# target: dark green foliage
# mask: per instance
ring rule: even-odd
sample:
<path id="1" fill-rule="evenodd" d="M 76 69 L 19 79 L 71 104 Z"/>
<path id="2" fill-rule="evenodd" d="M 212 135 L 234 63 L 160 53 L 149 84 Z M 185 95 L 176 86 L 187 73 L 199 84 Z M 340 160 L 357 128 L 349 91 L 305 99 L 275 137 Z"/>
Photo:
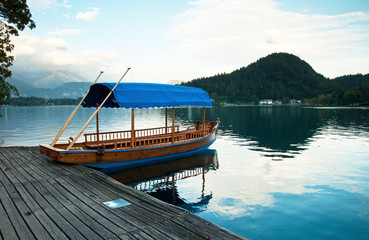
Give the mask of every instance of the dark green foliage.
<path id="1" fill-rule="evenodd" d="M 325 94 L 340 89 L 333 82 L 320 74 L 316 73 L 312 67 L 304 61 L 294 55 L 285 53 L 274 53 L 266 57 L 260 59 L 254 63 L 228 74 L 221 74 L 211 77 L 196 79 L 186 83 L 182 83 L 182 85 L 199 87 L 205 90 L 219 102 L 225 101 L 234 103 L 239 102 L 249 103 L 257 101 L 261 99 L 289 99 L 293 98 L 298 99 L 311 98 L 321 94 Z"/>
<path id="2" fill-rule="evenodd" d="M 343 106 L 358 106 L 360 105 L 365 106 L 363 105 L 368 106 L 369 104 L 369 85 L 365 87 L 353 88 L 352 88 L 348 90 L 336 91 L 330 94 L 322 95 L 319 96 L 311 99 L 305 99 L 304 101 L 305 103 L 322 105 Z"/>
<path id="3" fill-rule="evenodd" d="M 17 29 L 21 31 L 23 31 L 26 26 L 27 26 L 31 29 L 35 28 L 36 26 L 33 20 L 31 20 L 32 15 L 31 14 L 28 7 L 27 2 L 26 0 L 1 0 L 0 3 L 0 17 L 5 20 L 9 23 L 15 25 L 15 28 L 11 26 L 8 27 L 12 29 L 13 29 L 13 33 L 11 34 L 18 35 Z"/>
<path id="4" fill-rule="evenodd" d="M 345 88 L 353 88 L 364 87 L 369 85 L 369 74 L 364 75 L 362 74 L 358 74 L 354 75 L 347 75 L 335 78 L 335 79 L 332 80 L 338 84 L 342 84 Z"/>
<path id="5" fill-rule="evenodd" d="M 8 55 L 13 51 L 14 47 L 10 40 L 10 35 L 18 36 L 18 30 L 22 31 L 27 26 L 31 29 L 36 27 L 35 23 L 31 19 L 31 14 L 29 10 L 27 5 L 26 0 L 1 0 L 0 3 L 0 66 L 0 108 L 3 101 L 7 96 L 9 98 L 12 92 L 18 93 L 15 87 L 5 81 L 5 79 L 11 77 L 11 72 L 9 69 L 12 65 L 14 58 L 15 57 Z"/>

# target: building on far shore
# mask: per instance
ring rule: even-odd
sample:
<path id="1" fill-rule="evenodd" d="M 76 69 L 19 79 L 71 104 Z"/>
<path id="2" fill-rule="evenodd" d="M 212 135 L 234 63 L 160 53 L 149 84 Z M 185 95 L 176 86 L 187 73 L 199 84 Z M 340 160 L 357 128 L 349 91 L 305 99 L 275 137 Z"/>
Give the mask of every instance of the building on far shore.
<path id="1" fill-rule="evenodd" d="M 291 99 L 290 102 L 291 105 L 301 105 L 302 103 L 302 101 L 300 100 Z"/>
<path id="2" fill-rule="evenodd" d="M 273 104 L 273 100 L 271 99 L 263 99 L 265 100 L 260 100 L 259 104 L 260 102 L 260 105 L 269 105 Z"/>
<path id="3" fill-rule="evenodd" d="M 259 103 L 261 105 L 282 105 L 283 103 L 281 99 L 278 99 L 274 101 L 271 99 L 262 99 L 264 100 L 260 100 Z M 289 102 L 290 105 L 302 105 L 302 101 L 301 100 L 291 99 Z"/>

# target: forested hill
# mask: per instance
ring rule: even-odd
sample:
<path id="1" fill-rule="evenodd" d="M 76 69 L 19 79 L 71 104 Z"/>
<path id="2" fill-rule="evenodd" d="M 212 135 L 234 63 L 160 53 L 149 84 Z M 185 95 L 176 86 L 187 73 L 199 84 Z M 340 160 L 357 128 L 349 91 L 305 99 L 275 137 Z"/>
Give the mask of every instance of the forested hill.
<path id="1" fill-rule="evenodd" d="M 341 85 L 346 89 L 356 88 L 365 87 L 369 85 L 369 74 L 364 75 L 362 74 L 358 74 L 354 75 L 347 75 L 335 78 L 334 81 Z"/>
<path id="2" fill-rule="evenodd" d="M 262 99 L 302 99 L 312 98 L 322 94 L 326 94 L 343 89 L 335 82 L 330 80 L 319 74 L 307 63 L 294 55 L 285 53 L 274 53 L 262 58 L 246 67 L 243 67 L 228 74 L 219 74 L 215 76 L 196 79 L 188 82 L 183 83 L 180 85 L 199 87 L 207 91 L 213 99 L 219 102 L 228 102 L 232 103 L 241 102 L 246 103 L 253 102 L 257 102 Z"/>

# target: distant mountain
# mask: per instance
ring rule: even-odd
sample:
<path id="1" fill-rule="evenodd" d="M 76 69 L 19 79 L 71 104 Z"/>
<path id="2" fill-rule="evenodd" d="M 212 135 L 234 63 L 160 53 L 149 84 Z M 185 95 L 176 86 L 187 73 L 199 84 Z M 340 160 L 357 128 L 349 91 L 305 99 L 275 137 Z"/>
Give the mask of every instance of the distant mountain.
<path id="1" fill-rule="evenodd" d="M 70 82 L 87 82 L 87 80 L 78 74 L 63 70 L 58 71 L 50 72 L 33 72 L 17 71 L 13 71 L 12 78 L 8 80 L 11 84 L 14 80 L 19 85 L 24 83 L 36 88 L 50 88 L 50 89 L 58 87 L 65 83 Z"/>
<path id="2" fill-rule="evenodd" d="M 78 74 L 67 71 L 45 72 L 29 72 L 13 71 L 13 77 L 6 80 L 18 89 L 20 96 L 25 97 L 37 97 L 49 99 L 62 98 L 78 98 L 84 95 L 89 88 L 92 83 L 86 80 Z"/>
<path id="3" fill-rule="evenodd" d="M 179 84 L 183 81 L 177 80 L 171 80 L 166 83 L 167 84 L 174 85 Z"/>
<path id="4" fill-rule="evenodd" d="M 18 88 L 19 93 L 21 97 L 36 97 L 48 99 L 65 98 L 78 98 L 84 96 L 84 95 L 89 88 L 92 83 L 88 82 L 71 82 L 69 83 L 65 83 L 58 87 L 53 89 L 43 88 L 34 88 L 26 89 L 22 88 L 22 89 Z"/>
<path id="5" fill-rule="evenodd" d="M 34 83 L 34 86 L 40 88 L 55 88 L 60 86 L 65 83 L 70 82 L 86 82 L 86 79 L 75 73 L 72 73 L 68 71 L 56 71 L 38 80 Z"/>
<path id="6" fill-rule="evenodd" d="M 31 86 L 35 87 L 35 82 L 53 73 L 49 71 L 44 71 L 30 72 L 19 70 L 12 70 L 12 75 L 11 79 L 8 80 L 9 82 L 14 81 L 22 81 Z"/>
<path id="7" fill-rule="evenodd" d="M 215 76 L 196 79 L 188 82 L 182 83 L 181 85 L 198 87 L 202 88 L 208 92 L 212 98 L 218 101 L 233 102 L 257 102 L 262 99 L 297 99 L 312 98 L 322 94 L 330 93 L 334 91 L 338 91 L 340 87 L 332 81 L 317 72 L 306 62 L 294 55 L 285 53 L 274 53 L 262 58 L 246 67 L 243 67 L 230 73 L 219 74 Z"/>

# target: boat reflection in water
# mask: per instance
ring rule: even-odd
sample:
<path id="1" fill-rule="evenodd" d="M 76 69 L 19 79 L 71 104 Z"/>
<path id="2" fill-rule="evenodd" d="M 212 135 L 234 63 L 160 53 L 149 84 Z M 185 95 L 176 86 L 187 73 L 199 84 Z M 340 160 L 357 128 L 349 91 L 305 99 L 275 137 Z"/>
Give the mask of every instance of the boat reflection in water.
<path id="1" fill-rule="evenodd" d="M 198 155 L 155 165 L 144 166 L 126 170 L 120 172 L 109 174 L 109 176 L 122 183 L 149 194 L 154 197 L 161 200 L 181 207 L 195 213 L 204 211 L 210 200 L 212 198 L 212 194 L 205 195 L 205 174 L 211 170 L 217 170 L 219 166 L 217 155 L 217 151 L 214 149 L 205 149 L 198 154 Z M 202 184 L 201 195 L 198 202 L 187 202 L 179 196 L 176 186 L 176 181 L 192 177 L 198 176 L 202 174 Z"/>

